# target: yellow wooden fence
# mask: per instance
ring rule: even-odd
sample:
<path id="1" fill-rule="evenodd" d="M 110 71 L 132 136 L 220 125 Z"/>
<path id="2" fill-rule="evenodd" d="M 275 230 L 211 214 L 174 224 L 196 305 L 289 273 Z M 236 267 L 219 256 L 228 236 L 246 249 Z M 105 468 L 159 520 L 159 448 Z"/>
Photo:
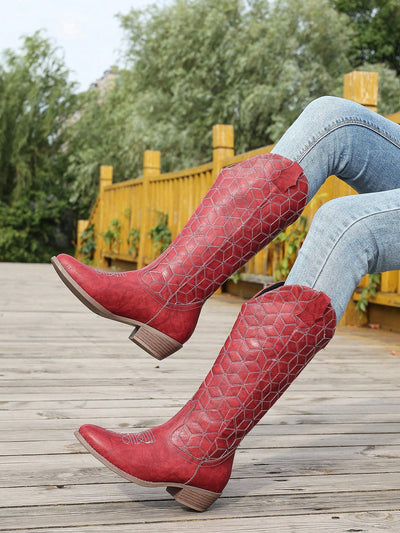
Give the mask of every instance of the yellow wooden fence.
<path id="1" fill-rule="evenodd" d="M 99 194 L 89 219 L 79 221 L 78 228 L 77 257 L 82 258 L 80 251 L 82 233 L 90 224 L 94 225 L 96 248 L 93 259 L 94 266 L 106 267 L 116 262 L 133 269 L 149 264 L 157 255 L 148 231 L 157 224 L 158 213 L 168 214 L 168 226 L 174 239 L 213 183 L 221 168 L 243 160 L 257 154 L 269 152 L 273 146 L 267 146 L 244 154 L 234 155 L 233 142 L 234 136 L 233 127 L 228 125 L 215 125 L 213 129 L 213 161 L 202 166 L 170 173 L 160 174 L 160 152 L 149 150 L 144 152 L 143 177 L 112 184 L 112 166 L 101 166 L 100 175 Z M 376 111 L 378 92 L 378 73 L 353 72 L 346 75 L 344 81 L 344 97 L 358 102 Z M 275 268 L 285 251 L 285 244 L 272 243 L 246 264 L 240 275 L 241 279 L 265 283 L 271 280 Z M 371 302 L 381 305 L 400 308 L 400 271 L 383 273 L 379 289 L 375 298 L 369 298 Z M 304 213 L 309 222 L 322 203 L 337 197 L 355 193 L 353 189 L 332 175 L 321 188 L 313 202 L 306 209 Z M 359 321 L 358 315 L 354 311 L 354 302 L 351 302 L 342 323 L 352 324 Z M 135 249 L 129 241 L 129 233 L 136 230 L 140 235 L 138 245 Z M 108 231 L 115 238 L 106 246 L 104 234 Z M 400 112 L 388 116 L 389 119 L 400 124 Z M 354 300 L 359 299 L 359 290 L 354 293 Z M 366 286 L 367 276 L 360 284 Z"/>

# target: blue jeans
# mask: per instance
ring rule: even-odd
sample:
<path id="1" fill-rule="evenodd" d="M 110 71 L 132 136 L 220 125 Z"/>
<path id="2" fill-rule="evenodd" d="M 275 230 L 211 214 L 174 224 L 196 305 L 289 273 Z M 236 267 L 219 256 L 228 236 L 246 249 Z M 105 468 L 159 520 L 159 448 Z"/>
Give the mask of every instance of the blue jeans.
<path id="1" fill-rule="evenodd" d="M 316 100 L 308 106 L 276 145 L 273 151 L 298 162 L 302 167 L 309 183 L 309 200 L 313 197 L 328 176 L 334 174 L 363 194 L 339 198 L 328 202 L 320 208 L 314 218 L 309 231 L 286 283 L 304 285 L 323 292 L 329 296 L 339 321 L 355 288 L 365 274 L 400 269 L 400 126 L 356 103 L 336 97 L 324 97 Z"/>

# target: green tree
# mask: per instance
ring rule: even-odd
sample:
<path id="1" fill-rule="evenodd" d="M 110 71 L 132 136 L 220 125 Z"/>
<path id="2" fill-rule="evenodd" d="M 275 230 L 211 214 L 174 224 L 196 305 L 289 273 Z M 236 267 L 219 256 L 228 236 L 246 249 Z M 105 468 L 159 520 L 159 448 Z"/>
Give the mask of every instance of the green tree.
<path id="1" fill-rule="evenodd" d="M 121 72 L 115 85 L 100 98 L 96 91 L 90 91 L 82 105 L 81 118 L 71 128 L 69 173 L 74 180 L 74 200 L 87 209 L 97 188 L 98 164 L 112 164 L 115 168 L 114 177 L 118 180 L 140 175 L 143 149 L 161 149 L 163 170 L 167 171 L 202 163 L 211 159 L 211 126 L 216 123 L 229 123 L 235 126 L 236 151 L 243 151 L 276 141 L 309 101 L 321 95 L 341 91 L 343 74 L 349 70 L 347 56 L 351 34 L 347 27 L 347 16 L 338 16 L 327 0 L 285 0 L 276 4 L 265 0 L 177 0 L 165 7 L 154 5 L 142 11 L 133 10 L 120 18 L 127 42 L 125 53 L 126 69 Z"/>
<path id="2" fill-rule="evenodd" d="M 286 0 L 274 3 L 264 0 L 195 0 L 190 2 L 179 0 L 166 7 L 153 6 L 145 11 L 132 11 L 121 19 L 128 43 L 126 58 L 133 74 L 136 109 L 142 124 L 152 130 L 146 136 L 155 148 L 161 149 L 167 169 L 208 160 L 210 156 L 211 126 L 219 121 L 235 125 L 237 151 L 247 149 L 276 141 L 307 103 L 318 96 L 339 90 L 342 76 L 349 68 L 347 56 L 351 34 L 346 25 L 347 17 L 338 16 L 327 0 Z"/>
<path id="3" fill-rule="evenodd" d="M 74 102 L 73 85 L 68 79 L 69 73 L 59 50 L 40 32 L 24 37 L 20 51 L 5 50 L 0 71 L 0 231 L 1 235 L 0 260 L 35 260 L 43 260 L 43 253 L 58 242 L 66 246 L 71 238 L 72 216 L 66 205 L 70 184 L 66 182 L 64 174 L 67 167 L 66 140 L 66 124 L 73 111 Z M 59 239 L 56 235 L 60 234 L 62 225 L 64 237 Z"/>
<path id="4" fill-rule="evenodd" d="M 62 148 L 64 142 L 65 124 L 72 111 L 73 98 L 73 84 L 68 81 L 69 73 L 59 52 L 41 33 L 37 32 L 33 35 L 25 37 L 19 53 L 7 49 L 3 55 L 3 66 L 0 72 L 0 198 L 5 199 L 20 197 L 29 193 L 33 190 L 56 189 L 63 186 L 59 179 L 66 165 L 66 158 Z"/>
<path id="5" fill-rule="evenodd" d="M 66 201 L 55 201 L 48 198 L 44 192 L 39 192 L 32 195 L 19 198 L 8 204 L 0 201 L 0 261 L 15 262 L 48 262 L 52 255 L 58 250 L 66 251 L 70 245 L 66 237 L 71 231 L 71 217 L 66 217 Z"/>
<path id="6" fill-rule="evenodd" d="M 385 63 L 400 75 L 400 4 L 398 0 L 331 0 L 331 4 L 341 13 L 345 13 L 351 19 L 355 34 L 352 46 L 352 62 L 355 67 L 361 66 L 365 63 Z"/>
<path id="7" fill-rule="evenodd" d="M 204 163 L 211 159 L 211 130 L 214 123 L 233 123 L 235 130 L 235 150 L 241 152 L 277 141 L 308 103 L 319 96 L 327 94 L 342 95 L 344 74 L 352 69 L 351 54 L 355 32 L 351 18 L 346 13 L 338 13 L 330 0 L 281 0 L 176 0 L 165 6 L 154 5 L 144 10 L 131 10 L 128 14 L 119 16 L 125 35 L 125 68 L 120 71 L 115 83 L 104 95 L 92 90 L 83 96 L 80 119 L 70 127 L 70 162 L 68 173 L 73 183 L 73 199 L 81 208 L 81 217 L 86 215 L 97 193 L 99 164 L 113 164 L 115 181 L 138 177 L 141 172 L 144 149 L 159 149 L 162 153 L 163 172 Z M 379 70 L 381 79 L 381 113 L 394 111 L 398 108 L 399 88 L 395 72 L 383 64 L 364 64 L 362 68 Z"/>
<path id="8" fill-rule="evenodd" d="M 70 201 L 76 207 L 80 218 L 85 218 L 89 213 L 98 191 L 99 165 L 112 165 L 114 170 L 114 181 L 119 181 L 131 178 L 136 178 L 139 174 L 142 163 L 143 152 L 146 148 L 146 137 L 142 129 L 137 133 L 139 127 L 138 123 L 140 119 L 135 112 L 135 101 L 136 93 L 131 88 L 131 75 L 130 71 L 118 70 L 116 80 L 102 93 L 95 88 L 79 95 L 79 112 L 76 120 L 72 121 L 68 129 L 68 157 L 69 163 L 67 172 L 68 180 L 72 183 Z M 131 129 L 136 132 L 134 144 L 130 144 L 132 137 Z"/>

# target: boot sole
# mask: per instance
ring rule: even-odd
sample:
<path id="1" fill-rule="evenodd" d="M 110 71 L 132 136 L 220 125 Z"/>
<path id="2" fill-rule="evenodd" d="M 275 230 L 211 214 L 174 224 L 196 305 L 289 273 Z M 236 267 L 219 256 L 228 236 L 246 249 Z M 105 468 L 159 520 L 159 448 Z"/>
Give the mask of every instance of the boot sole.
<path id="1" fill-rule="evenodd" d="M 202 512 L 207 509 L 220 497 L 221 493 L 218 493 L 180 483 L 168 482 L 149 482 L 133 476 L 120 469 L 111 463 L 95 450 L 90 445 L 77 430 L 74 434 L 79 442 L 97 459 L 116 474 L 136 484 L 146 487 L 154 488 L 157 487 L 166 487 L 166 491 L 173 496 L 176 501 L 194 510 Z"/>
<path id="2" fill-rule="evenodd" d="M 158 360 L 162 360 L 182 348 L 183 345 L 171 337 L 148 325 L 135 320 L 114 314 L 105 308 L 93 298 L 74 280 L 56 257 L 52 257 L 51 262 L 57 273 L 63 282 L 80 301 L 93 312 L 102 317 L 134 326 L 133 330 L 129 336 L 130 340 L 143 349 Z"/>

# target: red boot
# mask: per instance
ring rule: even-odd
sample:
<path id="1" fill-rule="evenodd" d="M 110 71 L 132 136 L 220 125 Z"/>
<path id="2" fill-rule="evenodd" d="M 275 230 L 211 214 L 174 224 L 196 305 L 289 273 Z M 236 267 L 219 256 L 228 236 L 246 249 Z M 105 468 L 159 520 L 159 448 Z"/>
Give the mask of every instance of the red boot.
<path id="1" fill-rule="evenodd" d="M 191 335 L 196 325 L 203 303 L 222 283 L 299 216 L 307 201 L 308 183 L 299 165 L 276 154 L 264 154 L 223 169 L 197 209 L 183 229 L 166 251 L 148 266 L 136 271 L 118 273 L 95 270 L 64 254 L 52 259 L 52 263 L 63 281 L 82 302 L 99 315 L 135 326 L 130 338 L 156 358 L 162 359 L 179 349 Z"/>
<path id="2" fill-rule="evenodd" d="M 240 442 L 276 401 L 316 353 L 326 345 L 333 335 L 336 322 L 335 313 L 326 294 L 298 286 L 275 287 L 262 291 L 243 306 L 231 333 L 207 377 L 191 400 L 169 422 L 138 434 L 118 434 L 90 424 L 82 426 L 76 436 L 93 455 L 118 474 L 136 483 L 146 486 L 165 486 L 177 501 L 196 510 L 204 510 L 218 498 L 229 479 L 235 451 Z"/>

